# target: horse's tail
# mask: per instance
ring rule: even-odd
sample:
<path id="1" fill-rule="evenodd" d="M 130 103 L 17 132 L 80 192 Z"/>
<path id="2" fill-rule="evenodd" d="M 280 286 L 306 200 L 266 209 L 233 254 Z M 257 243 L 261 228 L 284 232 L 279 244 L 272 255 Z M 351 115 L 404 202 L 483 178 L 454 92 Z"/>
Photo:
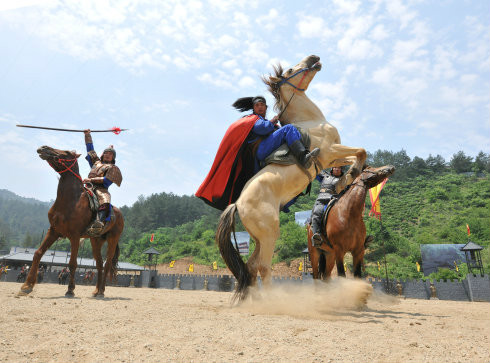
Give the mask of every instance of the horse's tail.
<path id="1" fill-rule="evenodd" d="M 115 281 L 116 275 L 117 277 L 118 265 L 118 260 L 120 255 L 120 251 L 119 244 L 118 245 L 117 243 L 116 248 L 114 255 L 112 259 L 112 264 L 110 272 L 110 279 L 111 281 Z"/>
<path id="2" fill-rule="evenodd" d="M 248 288 L 251 283 L 251 276 L 246 265 L 243 261 L 237 249 L 233 245 L 231 239 L 231 231 L 235 232 L 234 224 L 235 222 L 235 214 L 237 208 L 235 204 L 231 204 L 223 212 L 220 217 L 216 233 L 216 240 L 221 254 L 226 264 L 238 281 L 234 298 L 241 300 L 246 297 Z"/>

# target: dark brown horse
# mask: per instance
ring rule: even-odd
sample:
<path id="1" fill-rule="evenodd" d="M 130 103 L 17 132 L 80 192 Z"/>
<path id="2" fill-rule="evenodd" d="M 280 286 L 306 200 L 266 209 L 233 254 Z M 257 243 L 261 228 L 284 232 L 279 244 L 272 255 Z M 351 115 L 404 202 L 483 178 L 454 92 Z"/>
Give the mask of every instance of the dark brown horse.
<path id="1" fill-rule="evenodd" d="M 81 155 L 71 151 L 58 150 L 47 146 L 42 146 L 37 151 L 41 159 L 46 160 L 53 169 L 60 174 L 56 200 L 48 213 L 50 227 L 41 245 L 35 253 L 27 279 L 21 288 L 20 294 L 27 294 L 31 292 L 35 284 L 40 260 L 48 248 L 60 237 L 69 238 L 71 245 L 71 254 L 69 264 L 70 274 L 68 288 L 65 296 L 70 297 L 74 296 L 75 280 L 75 275 L 80 238 L 90 238 L 84 233 L 92 218 L 92 214 L 79 172 L 77 158 Z M 93 254 L 98 272 L 96 288 L 93 293 L 93 297 L 104 297 L 107 275 L 110 273 L 111 280 L 115 276 L 119 252 L 118 242 L 124 227 L 124 220 L 122 214 L 118 208 L 114 207 L 115 218 L 109 222 L 104 235 L 94 238 L 90 237 Z M 101 252 L 101 248 L 106 239 L 108 243 L 106 261 L 104 266 Z"/>
<path id="2" fill-rule="evenodd" d="M 311 240 L 313 234 L 309 225 L 307 225 L 308 243 L 308 248 L 313 271 L 313 279 L 319 278 L 328 279 L 336 263 L 338 275 L 345 277 L 344 256 L 348 251 L 353 255 L 354 277 L 361 277 L 363 261 L 366 245 L 366 230 L 363 218 L 364 207 L 367 190 L 375 186 L 394 173 L 395 168 L 391 165 L 377 168 L 365 168 L 361 174 L 356 178 L 349 188 L 332 207 L 328 216 L 326 227 L 322 234 L 328 236 L 328 244 L 323 236 L 323 244 L 319 247 L 313 247 Z"/>

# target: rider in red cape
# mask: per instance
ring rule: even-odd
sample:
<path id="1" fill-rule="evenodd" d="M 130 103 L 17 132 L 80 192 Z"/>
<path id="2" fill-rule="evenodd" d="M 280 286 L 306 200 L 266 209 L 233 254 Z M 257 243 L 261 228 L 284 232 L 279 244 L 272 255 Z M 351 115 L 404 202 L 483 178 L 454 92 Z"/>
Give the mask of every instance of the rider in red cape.
<path id="1" fill-rule="evenodd" d="M 267 107 L 265 98 L 261 96 L 240 98 L 232 105 L 240 111 L 253 110 L 253 114 L 248 115 L 236 121 L 230 125 L 221 142 L 211 169 L 206 178 L 199 188 L 195 195 L 203 200 L 208 204 L 218 209 L 223 210 L 230 204 L 236 201 L 246 183 L 253 175 L 259 171 L 259 165 L 268 155 L 282 144 L 287 143 L 291 151 L 301 165 L 307 168 L 311 165 L 311 158 L 320 152 L 317 148 L 310 153 L 301 142 L 301 136 L 296 128 L 292 125 L 279 126 L 277 116 L 270 120 L 265 119 Z"/>

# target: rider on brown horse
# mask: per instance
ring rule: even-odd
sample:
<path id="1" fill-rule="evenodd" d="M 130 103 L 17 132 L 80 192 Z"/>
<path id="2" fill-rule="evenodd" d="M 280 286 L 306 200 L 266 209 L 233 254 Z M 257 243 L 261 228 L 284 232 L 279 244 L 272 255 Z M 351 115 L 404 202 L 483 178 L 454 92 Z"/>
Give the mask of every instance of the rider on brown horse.
<path id="1" fill-rule="evenodd" d="M 323 171 L 318 174 L 316 178 L 321 184 L 320 191 L 313 208 L 311 218 L 311 225 L 313 234 L 312 238 L 312 242 L 315 247 L 322 245 L 321 228 L 322 218 L 324 210 L 332 198 L 337 196 L 336 187 L 337 184 L 343 174 L 341 167 L 333 167 L 330 172 Z"/>
<path id="2" fill-rule="evenodd" d="M 100 159 L 94 150 L 90 129 L 84 130 L 87 153 L 86 159 L 89 163 L 91 169 L 87 178 L 82 181 L 85 183 L 91 183 L 97 196 L 100 206 L 96 217 L 96 221 L 92 224 L 91 228 L 102 231 L 107 221 L 110 221 L 111 209 L 111 197 L 108 189 L 111 184 L 114 183 L 120 187 L 122 180 L 122 176 L 120 170 L 115 164 L 116 152 L 112 145 L 104 150 L 100 157 Z"/>

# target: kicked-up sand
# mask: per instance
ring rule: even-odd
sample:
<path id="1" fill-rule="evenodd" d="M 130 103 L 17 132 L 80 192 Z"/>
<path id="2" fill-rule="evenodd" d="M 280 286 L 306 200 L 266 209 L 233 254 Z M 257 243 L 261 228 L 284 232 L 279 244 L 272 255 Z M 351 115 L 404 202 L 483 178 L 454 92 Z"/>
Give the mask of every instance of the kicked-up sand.
<path id="1" fill-rule="evenodd" d="M 64 298 L 66 286 L 51 284 L 38 284 L 29 296 L 16 296 L 22 284 L 0 282 L 0 362 L 218 362 L 486 362 L 490 362 L 490 303 L 431 300 L 401 299 L 370 291 L 370 286 L 363 282 L 349 279 L 343 282 L 305 286 L 291 285 L 274 286 L 269 290 L 252 291 L 251 298 L 238 305 L 231 305 L 232 293 L 139 288 L 107 287 L 105 299 L 95 299 L 90 296 L 94 287 L 76 286 L 74 298 Z M 362 300 L 368 296 L 367 305 L 362 307 Z"/>

